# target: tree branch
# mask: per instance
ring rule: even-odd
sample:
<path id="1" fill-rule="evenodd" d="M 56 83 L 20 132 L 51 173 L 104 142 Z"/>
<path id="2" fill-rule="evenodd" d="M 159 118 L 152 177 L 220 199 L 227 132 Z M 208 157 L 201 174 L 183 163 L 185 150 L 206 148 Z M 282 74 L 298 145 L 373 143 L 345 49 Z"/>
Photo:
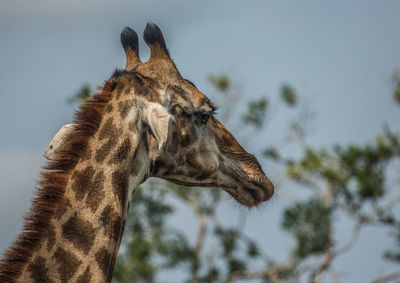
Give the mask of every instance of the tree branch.
<path id="1" fill-rule="evenodd" d="M 363 225 L 362 224 L 358 222 L 355 226 L 351 237 L 347 243 L 342 247 L 340 248 L 335 252 L 334 253 L 334 257 L 335 257 L 346 252 L 352 248 L 353 246 L 357 241 L 359 237 L 361 229 Z"/>
<path id="2" fill-rule="evenodd" d="M 196 254 L 198 255 L 202 247 L 204 240 L 204 236 L 205 238 L 207 224 L 206 219 L 207 221 L 206 216 L 204 212 L 202 212 L 198 204 L 198 198 L 196 197 L 190 197 L 188 201 L 189 206 L 190 206 L 197 216 L 198 217 L 199 225 L 199 230 L 197 234 L 195 249 Z"/>
<path id="3" fill-rule="evenodd" d="M 323 258 L 321 263 L 318 267 L 311 275 L 311 277 L 310 282 L 314 283 L 318 283 L 321 282 L 325 273 L 329 268 L 332 262 L 333 258 L 333 254 L 332 249 L 328 249 Z"/>
<path id="4" fill-rule="evenodd" d="M 376 278 L 372 283 L 383 283 L 388 282 L 395 279 L 400 278 L 400 271 L 397 272 L 396 272 L 380 277 Z"/>
<path id="5" fill-rule="evenodd" d="M 254 271 L 238 270 L 231 273 L 229 275 L 227 278 L 224 282 L 227 283 L 233 282 L 234 280 L 241 279 L 249 279 L 264 278 L 268 278 L 271 282 L 276 283 L 282 282 L 280 276 L 279 278 L 279 273 L 288 270 L 292 269 L 294 265 L 293 262 L 289 262 L 278 266 L 261 271 Z"/>

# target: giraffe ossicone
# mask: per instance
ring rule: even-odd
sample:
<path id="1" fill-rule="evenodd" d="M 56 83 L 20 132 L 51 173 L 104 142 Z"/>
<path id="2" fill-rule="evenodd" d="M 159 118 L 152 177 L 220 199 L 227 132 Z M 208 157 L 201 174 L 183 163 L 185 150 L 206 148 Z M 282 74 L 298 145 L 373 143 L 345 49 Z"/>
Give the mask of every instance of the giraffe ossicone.
<path id="1" fill-rule="evenodd" d="M 148 61 L 142 63 L 139 56 L 138 38 L 135 32 L 127 27 L 121 32 L 121 40 L 127 59 L 125 69 L 116 71 L 106 83 L 100 93 L 94 95 L 82 104 L 73 123 L 62 128 L 51 141 L 44 155 L 51 160 L 43 172 L 38 192 L 24 226 L 23 232 L 16 241 L 6 252 L 0 263 L 0 282 L 110 282 L 127 215 L 130 200 L 137 187 L 149 177 L 157 177 L 182 185 L 204 187 L 219 187 L 227 192 L 240 203 L 249 207 L 255 206 L 271 198 L 274 188 L 254 156 L 245 151 L 229 131 L 214 117 L 215 105 L 189 81 L 182 77 L 171 58 L 160 29 L 155 24 L 148 24 L 142 36 L 152 52 Z"/>

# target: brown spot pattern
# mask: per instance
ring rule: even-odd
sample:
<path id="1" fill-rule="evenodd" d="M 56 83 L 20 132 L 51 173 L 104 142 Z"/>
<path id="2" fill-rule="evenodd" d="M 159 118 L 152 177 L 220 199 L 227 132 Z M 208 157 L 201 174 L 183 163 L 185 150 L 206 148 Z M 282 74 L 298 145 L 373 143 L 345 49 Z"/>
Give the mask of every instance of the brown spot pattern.
<path id="1" fill-rule="evenodd" d="M 120 98 L 124 88 L 125 88 L 125 84 L 123 82 L 119 81 L 118 84 L 116 91 L 116 99 L 119 99 Z"/>
<path id="2" fill-rule="evenodd" d="M 109 164 L 115 163 L 114 164 L 120 163 L 127 158 L 131 148 L 131 143 L 129 139 L 130 138 L 125 138 L 125 139 L 122 144 L 119 148 L 114 154 L 112 158 L 110 159 Z"/>
<path id="3" fill-rule="evenodd" d="M 147 92 L 148 94 L 148 89 L 144 84 L 139 74 L 137 73 L 135 73 L 132 79 L 133 87 L 134 85 L 135 94 L 139 96 L 146 96 Z"/>
<path id="4" fill-rule="evenodd" d="M 104 197 L 105 193 L 104 192 L 103 185 L 105 178 L 104 173 L 102 172 L 98 172 L 95 176 L 93 181 L 90 185 L 89 183 L 87 190 L 88 194 L 87 193 L 86 203 L 89 207 L 93 213 L 95 213 L 100 203 Z"/>
<path id="5" fill-rule="evenodd" d="M 92 151 L 90 147 L 87 147 L 87 148 L 84 154 L 83 155 L 82 159 L 80 160 L 85 161 L 90 159 L 92 155 Z"/>
<path id="6" fill-rule="evenodd" d="M 111 205 L 107 205 L 109 206 L 105 207 L 101 215 L 100 219 L 103 225 L 104 232 L 108 237 L 114 239 L 112 240 L 117 241 L 119 240 L 122 222 L 121 218 L 115 210 L 116 209 L 113 209 Z"/>
<path id="7" fill-rule="evenodd" d="M 77 214 L 73 215 L 62 227 L 62 234 L 65 239 L 69 241 L 78 249 L 84 252 L 84 253 L 88 253 L 92 246 L 94 242 L 95 236 L 95 231 L 91 224 L 87 221 L 78 218 Z"/>
<path id="8" fill-rule="evenodd" d="M 46 267 L 45 266 L 45 259 L 41 257 L 37 257 L 28 265 L 27 269 L 31 274 L 31 278 L 36 282 L 52 282 L 48 276 L 48 271 Z"/>
<path id="9" fill-rule="evenodd" d="M 105 108 L 106 113 L 108 113 L 112 112 L 113 108 L 111 101 L 109 104 L 108 102 L 108 104 Z"/>
<path id="10" fill-rule="evenodd" d="M 72 205 L 71 204 L 69 200 L 64 197 L 60 202 L 58 209 L 56 213 L 56 218 L 59 220 Z"/>
<path id="11" fill-rule="evenodd" d="M 105 275 L 108 275 L 108 269 L 110 264 L 111 254 L 106 250 L 107 249 L 103 247 L 96 253 L 95 257 L 100 269 L 104 272 Z"/>
<path id="12" fill-rule="evenodd" d="M 64 249 L 60 248 L 58 248 L 54 254 L 54 257 L 58 263 L 58 270 L 61 278 L 61 282 L 66 282 L 74 275 L 78 268 L 82 263 L 76 256 Z"/>
<path id="13" fill-rule="evenodd" d="M 113 139 L 109 139 L 107 143 L 106 144 L 102 146 L 102 148 L 97 151 L 95 155 L 95 158 L 96 162 L 101 163 L 105 160 L 105 159 L 110 153 L 112 147 L 114 146 L 115 142 Z"/>
<path id="14" fill-rule="evenodd" d="M 87 192 L 86 203 L 92 211 L 94 213 L 96 212 L 98 207 L 100 203 L 104 198 L 104 192 L 103 185 L 105 178 L 104 173 L 102 172 L 97 172 L 92 183 L 88 185 Z"/>
<path id="15" fill-rule="evenodd" d="M 86 192 L 86 187 L 89 181 L 90 182 L 95 172 L 92 166 L 89 166 L 81 171 L 75 171 L 72 176 L 73 181 L 72 188 L 75 192 L 76 199 L 79 201 L 85 196 Z"/>
<path id="16" fill-rule="evenodd" d="M 55 242 L 56 232 L 55 234 L 54 226 L 51 224 L 49 224 L 47 232 L 47 248 L 48 252 L 50 252 L 54 246 Z"/>
<path id="17" fill-rule="evenodd" d="M 91 278 L 90 267 L 88 266 L 83 274 L 79 276 L 76 282 L 77 283 L 86 283 L 90 282 Z"/>
<path id="18" fill-rule="evenodd" d="M 132 107 L 132 101 L 128 100 L 130 101 L 124 101 L 119 103 L 119 112 L 122 119 L 125 119 L 129 111 Z"/>
<path id="19" fill-rule="evenodd" d="M 125 206 L 126 198 L 128 183 L 128 176 L 127 172 L 123 171 L 116 171 L 112 174 L 112 178 L 113 188 L 115 194 L 118 198 L 123 208 Z"/>
<path id="20" fill-rule="evenodd" d="M 117 136 L 117 132 L 116 128 L 113 123 L 113 118 L 111 117 L 109 117 L 101 128 L 99 132 L 99 139 L 100 141 L 104 139 L 109 138 L 107 139 L 113 138 Z"/>

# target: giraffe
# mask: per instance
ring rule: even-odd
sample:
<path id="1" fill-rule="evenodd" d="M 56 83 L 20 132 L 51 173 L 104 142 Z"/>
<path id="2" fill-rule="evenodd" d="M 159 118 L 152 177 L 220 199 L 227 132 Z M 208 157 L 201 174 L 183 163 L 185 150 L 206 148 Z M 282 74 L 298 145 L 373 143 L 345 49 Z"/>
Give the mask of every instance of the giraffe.
<path id="1" fill-rule="evenodd" d="M 17 240 L 6 252 L 0 263 L 0 282 L 110 282 L 127 215 L 130 201 L 137 187 L 149 177 L 158 177 L 177 184 L 202 187 L 213 186 L 222 188 L 241 204 L 248 207 L 256 206 L 272 197 L 274 188 L 255 157 L 244 150 L 230 132 L 214 117 L 215 105 L 189 81 L 182 77 L 171 58 L 162 33 L 157 25 L 148 23 L 143 34 L 144 40 L 151 50 L 151 55 L 148 61 L 141 63 L 138 51 L 138 38 L 136 32 L 127 27 L 121 32 L 121 42 L 127 58 L 125 69 L 115 71 L 99 92 L 83 103 L 76 115 L 74 123 L 61 133 L 53 152 L 48 156 L 50 160 L 43 170 L 41 180 L 29 214 L 26 218 L 23 231 Z"/>

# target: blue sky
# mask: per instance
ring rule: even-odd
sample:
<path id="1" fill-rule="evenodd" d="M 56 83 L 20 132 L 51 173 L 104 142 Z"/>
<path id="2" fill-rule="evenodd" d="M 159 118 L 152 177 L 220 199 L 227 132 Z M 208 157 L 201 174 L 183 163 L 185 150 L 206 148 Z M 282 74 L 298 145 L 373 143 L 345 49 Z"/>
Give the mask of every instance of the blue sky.
<path id="1" fill-rule="evenodd" d="M 248 99 L 266 95 L 274 99 L 282 82 L 290 82 L 315 111 L 316 117 L 312 134 L 307 141 L 311 145 L 322 146 L 371 140 L 387 121 L 394 130 L 400 131 L 400 113 L 390 97 L 392 72 L 400 67 L 400 39 L 398 35 L 400 2 L 394 1 L 179 1 L 99 1 L 3 0 L 0 6 L 0 208 L 2 228 L 0 234 L 0 251 L 4 249 L 19 231 L 23 214 L 27 210 L 43 159 L 41 155 L 54 133 L 64 124 L 72 121 L 73 109 L 64 102 L 85 82 L 99 86 L 110 76 L 115 68 L 124 66 L 124 54 L 119 42 L 119 33 L 127 24 L 141 34 L 147 21 L 155 22 L 162 28 L 170 52 L 182 74 L 195 83 L 198 88 L 212 97 L 215 93 L 206 79 L 210 73 L 225 73 L 232 77 Z M 386 234 L 370 229 L 363 232 L 359 245 L 335 266 L 339 270 L 347 270 L 341 282 L 365 282 L 394 268 L 379 259 L 379 251 L 390 244 Z M 281 208 L 293 201 L 290 189 L 278 188 L 280 191 L 271 203 L 262 209 L 250 212 L 247 218 L 246 231 L 264 243 L 264 247 L 278 256 L 286 253 L 291 244 L 290 238 L 278 229 Z M 265 143 L 274 143 L 284 130 L 287 122 L 280 119 L 272 120 L 267 132 L 249 143 L 250 151 L 258 153 Z M 150 52 L 141 40 L 141 56 L 145 61 Z M 344 234 L 351 226 L 344 222 L 338 232 Z M 237 209 L 228 202 L 226 211 Z M 181 222 L 189 221 L 181 215 L 176 217 Z M 260 229 L 259 222 L 265 222 L 265 228 Z M 348 271 L 349 262 L 353 265 L 352 271 Z"/>

